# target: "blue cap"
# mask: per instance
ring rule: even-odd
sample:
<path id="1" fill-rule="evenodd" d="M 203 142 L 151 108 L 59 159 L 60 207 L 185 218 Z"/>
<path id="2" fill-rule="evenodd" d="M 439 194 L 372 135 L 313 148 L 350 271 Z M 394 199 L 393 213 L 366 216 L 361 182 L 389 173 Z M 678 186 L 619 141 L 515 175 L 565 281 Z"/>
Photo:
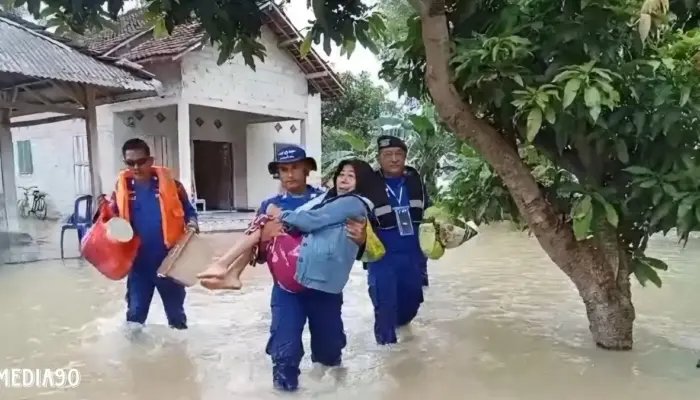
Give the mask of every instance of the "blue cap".
<path id="1" fill-rule="evenodd" d="M 311 157 L 307 157 L 305 150 L 298 146 L 288 146 L 279 150 L 275 156 L 275 161 L 268 163 L 268 170 L 271 175 L 276 175 L 278 172 L 278 168 L 279 164 L 286 164 L 304 161 L 308 163 L 311 170 L 317 170 L 317 165 L 315 160 Z"/>

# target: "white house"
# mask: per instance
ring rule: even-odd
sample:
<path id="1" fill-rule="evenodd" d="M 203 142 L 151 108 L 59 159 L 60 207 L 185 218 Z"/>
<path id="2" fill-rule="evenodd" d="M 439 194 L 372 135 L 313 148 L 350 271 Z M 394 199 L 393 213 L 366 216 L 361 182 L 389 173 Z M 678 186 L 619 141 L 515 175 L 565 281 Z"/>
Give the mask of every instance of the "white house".
<path id="1" fill-rule="evenodd" d="M 263 6 L 265 25 L 262 37 L 267 53 L 264 63 L 256 59 L 256 71 L 245 65 L 239 56 L 218 67 L 216 48 L 201 45 L 202 33 L 197 24 L 177 26 L 171 36 L 156 38 L 138 10 L 126 14 L 120 19 L 118 31 L 105 31 L 86 40 L 87 47 L 103 56 L 123 58 L 140 64 L 164 84 L 158 97 L 125 101 L 97 107 L 98 153 L 99 176 L 104 193 L 111 191 L 122 164 L 121 146 L 128 138 L 141 137 L 149 143 L 158 163 L 171 167 L 187 189 L 206 202 L 207 210 L 253 209 L 278 188 L 278 184 L 269 176 L 266 165 L 273 157 L 276 146 L 292 143 L 301 145 L 320 162 L 321 154 L 321 100 L 341 95 L 343 88 L 337 76 L 317 54 L 312 52 L 305 58 L 300 57 L 299 47 L 303 38 L 280 8 L 271 3 Z M 52 214 L 66 215 L 72 213 L 74 198 L 91 192 L 84 121 L 70 120 L 51 124 L 12 129 L 16 158 L 16 186 L 37 186 L 47 194 Z"/>

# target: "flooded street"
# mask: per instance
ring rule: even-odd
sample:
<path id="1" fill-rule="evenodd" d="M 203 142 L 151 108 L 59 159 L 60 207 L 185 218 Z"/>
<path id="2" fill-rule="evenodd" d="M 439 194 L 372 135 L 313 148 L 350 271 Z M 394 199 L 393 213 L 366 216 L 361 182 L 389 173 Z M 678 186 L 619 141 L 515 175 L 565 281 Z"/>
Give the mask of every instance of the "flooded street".
<path id="1" fill-rule="evenodd" d="M 269 277 L 265 268 L 250 269 L 243 291 L 212 294 L 198 287 L 188 291 L 189 332 L 169 331 L 159 299 L 156 295 L 146 330 L 137 338 L 127 339 L 124 327 L 124 283 L 105 280 L 89 266 L 76 260 L 0 266 L 0 368 L 78 368 L 83 376 L 77 389 L 51 392 L 44 389 L 0 389 L 1 400 L 35 399 L 96 400 L 139 399 L 200 400 L 297 398 L 378 400 L 444 398 L 550 400 L 603 398 L 646 399 L 696 399 L 700 390 L 700 370 L 694 367 L 700 355 L 700 239 L 691 239 L 686 249 L 681 249 L 673 237 L 653 239 L 650 254 L 669 262 L 670 270 L 662 275 L 664 289 L 642 288 L 634 281 L 634 300 L 637 311 L 634 352 L 618 353 L 599 350 L 592 344 L 581 302 L 571 283 L 547 258 L 534 240 L 501 226 L 483 229 L 479 236 L 430 265 L 431 284 L 420 314 L 402 343 L 388 349 L 375 346 L 372 330 L 373 316 L 363 269 L 355 268 L 346 291 L 343 312 L 348 341 L 344 354 L 344 368 L 319 376 L 309 363 L 308 334 L 305 338 L 306 356 L 302 365 L 301 388 L 297 395 L 281 395 L 272 390 L 269 358 L 264 353 L 269 325 Z M 231 233 L 210 236 L 219 244 L 231 239 Z"/>

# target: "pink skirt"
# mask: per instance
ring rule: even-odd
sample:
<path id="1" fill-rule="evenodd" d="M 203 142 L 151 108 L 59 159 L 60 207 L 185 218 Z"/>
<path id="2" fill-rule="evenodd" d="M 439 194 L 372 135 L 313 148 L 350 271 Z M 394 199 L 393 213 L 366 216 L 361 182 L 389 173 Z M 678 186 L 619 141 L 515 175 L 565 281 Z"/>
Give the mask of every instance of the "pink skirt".
<path id="1" fill-rule="evenodd" d="M 302 235 L 284 233 L 265 243 L 261 243 L 258 251 L 259 255 L 264 257 L 270 271 L 273 280 L 285 290 L 294 293 L 302 292 L 305 289 L 295 278 L 302 240 Z M 266 215 L 260 215 L 253 220 L 245 234 L 249 234 L 263 227 L 271 218 Z"/>

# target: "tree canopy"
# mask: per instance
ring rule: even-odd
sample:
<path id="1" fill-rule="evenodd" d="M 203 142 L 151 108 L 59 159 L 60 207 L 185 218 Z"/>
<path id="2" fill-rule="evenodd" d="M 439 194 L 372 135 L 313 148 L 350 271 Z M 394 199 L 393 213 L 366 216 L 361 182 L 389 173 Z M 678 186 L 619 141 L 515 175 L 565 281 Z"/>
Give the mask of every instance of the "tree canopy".
<path id="1" fill-rule="evenodd" d="M 481 118 L 492 126 L 514 147 L 528 146 L 575 180 L 557 179 L 541 183 L 569 201 L 562 204 L 570 217 L 576 237 L 582 241 L 608 225 L 621 236 L 623 246 L 635 259 L 632 270 L 643 283 L 650 279 L 659 286 L 660 280 L 653 268 L 667 269 L 662 262 L 643 256 L 649 237 L 656 232 L 667 233 L 675 227 L 682 241 L 686 241 L 691 230 L 700 230 L 700 190 L 697 165 L 700 161 L 700 97 L 698 64 L 700 47 L 700 32 L 671 16 L 663 24 L 661 9 L 656 10 L 657 28 L 653 29 L 639 18 L 639 4 L 628 0 L 584 1 L 566 1 L 562 7 L 547 0 L 521 1 L 494 1 L 461 3 L 447 14 L 453 24 L 452 35 L 455 51 L 450 63 L 454 69 L 455 85 Z M 405 39 L 393 45 L 394 58 L 384 63 L 384 76 L 399 83 L 401 91 L 418 98 L 427 96 L 424 78 L 426 62 L 420 32 L 420 20 L 414 20 Z M 471 195 L 471 201 L 458 197 L 464 213 L 486 221 L 505 217 L 520 220 L 520 214 L 507 198 L 507 192 L 498 184 L 478 195 L 473 190 L 460 190 L 464 196 Z M 488 188 L 493 175 L 483 172 L 490 179 L 483 184 Z M 603 226 L 595 221 L 607 220 Z"/>
<path id="2" fill-rule="evenodd" d="M 360 135 L 367 134 L 373 129 L 373 122 L 381 116 L 393 115 L 398 112 L 397 105 L 388 99 L 388 90 L 373 81 L 370 75 L 366 71 L 357 75 L 347 72 L 340 75 L 341 80 L 345 88 L 344 96 L 324 102 L 322 106 L 322 121 L 324 128 L 333 128 L 353 132 Z"/>
<path id="3" fill-rule="evenodd" d="M 159 32 L 171 32 L 177 24 L 195 21 L 200 23 L 206 35 L 205 40 L 218 46 L 220 64 L 239 53 L 250 67 L 255 68 L 255 59 L 265 61 L 266 49 L 260 42 L 264 14 L 260 9 L 269 1 L 247 0 L 183 0 L 177 1 L 155 0 L 148 2 L 145 7 L 146 15 Z M 330 54 L 332 42 L 344 52 L 351 54 L 358 43 L 377 52 L 375 42 L 381 40 L 385 28 L 382 17 L 360 0 L 308 0 L 307 5 L 314 13 L 316 20 L 308 32 L 302 48 L 302 52 L 307 52 L 313 43 L 322 45 L 325 52 Z M 3 0 L 9 7 L 26 7 L 35 18 L 46 20 L 49 26 L 66 26 L 80 35 L 87 29 L 98 29 L 116 19 L 125 6 L 125 0 Z"/>

